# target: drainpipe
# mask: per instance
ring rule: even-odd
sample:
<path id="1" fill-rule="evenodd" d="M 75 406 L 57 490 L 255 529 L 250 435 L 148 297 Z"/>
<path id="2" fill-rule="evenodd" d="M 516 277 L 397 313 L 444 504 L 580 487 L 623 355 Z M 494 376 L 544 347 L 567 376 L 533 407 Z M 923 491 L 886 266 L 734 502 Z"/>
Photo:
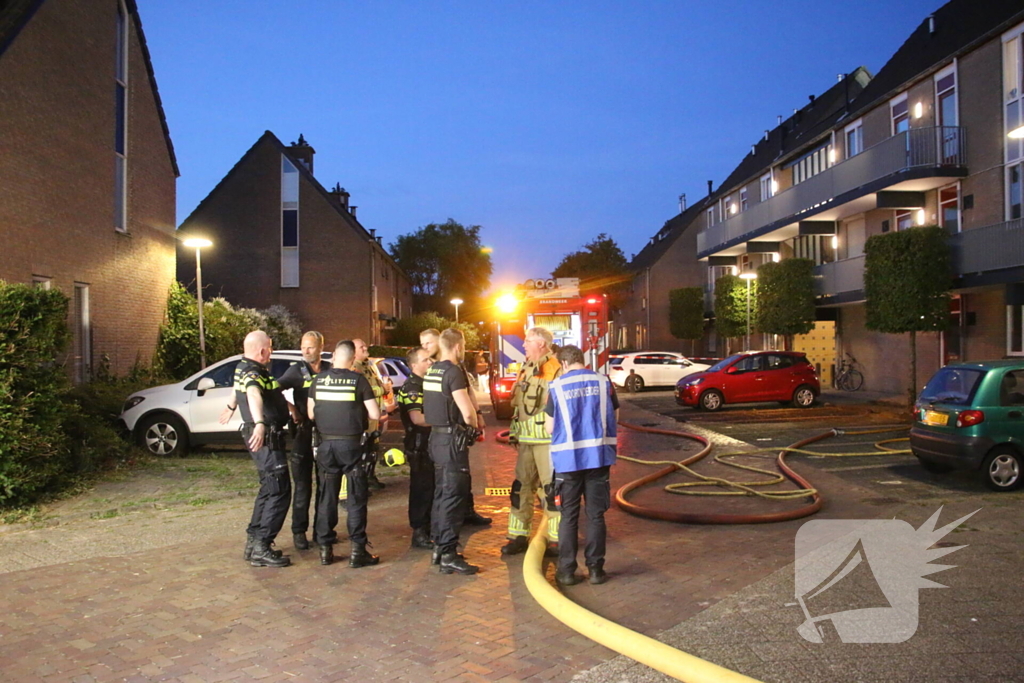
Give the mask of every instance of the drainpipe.
<path id="1" fill-rule="evenodd" d="M 651 304 L 652 304 L 650 296 L 650 269 L 649 266 L 646 270 L 646 317 L 646 325 L 647 345 L 650 346 L 651 322 Z"/>

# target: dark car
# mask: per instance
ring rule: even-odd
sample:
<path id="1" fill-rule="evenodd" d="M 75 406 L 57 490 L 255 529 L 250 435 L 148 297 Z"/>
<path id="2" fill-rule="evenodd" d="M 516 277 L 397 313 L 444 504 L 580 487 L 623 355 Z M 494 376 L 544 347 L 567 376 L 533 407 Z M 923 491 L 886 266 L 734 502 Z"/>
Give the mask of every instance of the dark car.
<path id="1" fill-rule="evenodd" d="M 677 403 L 711 411 L 719 410 L 724 404 L 774 401 L 792 403 L 795 407 L 806 408 L 812 406 L 820 392 L 820 385 L 815 368 L 807 359 L 804 353 L 784 351 L 759 351 L 736 354 L 720 361 L 705 371 L 686 376 L 677 383 L 675 393 Z"/>
<path id="2" fill-rule="evenodd" d="M 1024 446 L 1024 360 L 1001 360 L 948 365 L 935 372 L 915 403 L 915 423 L 910 432 L 911 450 L 925 468 L 936 473 L 958 469 L 977 470 L 983 483 L 994 491 L 1009 491 L 1021 487 Z"/>

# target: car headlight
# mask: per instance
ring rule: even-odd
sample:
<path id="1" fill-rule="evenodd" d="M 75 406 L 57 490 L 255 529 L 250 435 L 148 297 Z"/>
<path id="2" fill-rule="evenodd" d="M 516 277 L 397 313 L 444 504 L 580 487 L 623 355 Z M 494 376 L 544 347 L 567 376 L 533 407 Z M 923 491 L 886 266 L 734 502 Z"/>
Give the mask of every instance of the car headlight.
<path id="1" fill-rule="evenodd" d="M 687 380 L 684 384 L 684 386 L 695 386 L 701 384 L 704 380 L 704 378 L 696 378 L 691 380 Z"/>
<path id="2" fill-rule="evenodd" d="M 138 405 L 146 398 L 142 396 L 134 396 L 127 399 L 124 404 L 122 412 L 126 412 L 131 409 Z"/>

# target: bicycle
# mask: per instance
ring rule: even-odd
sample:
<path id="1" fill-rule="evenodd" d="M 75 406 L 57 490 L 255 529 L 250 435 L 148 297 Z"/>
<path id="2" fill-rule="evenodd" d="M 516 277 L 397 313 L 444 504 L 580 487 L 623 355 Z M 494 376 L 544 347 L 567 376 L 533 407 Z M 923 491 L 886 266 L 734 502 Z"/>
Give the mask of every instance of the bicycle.
<path id="1" fill-rule="evenodd" d="M 845 391 L 857 391 L 863 386 L 864 376 L 862 372 L 856 368 L 860 365 L 851 354 L 845 353 L 849 360 L 843 359 L 834 380 L 834 386 L 839 389 Z"/>

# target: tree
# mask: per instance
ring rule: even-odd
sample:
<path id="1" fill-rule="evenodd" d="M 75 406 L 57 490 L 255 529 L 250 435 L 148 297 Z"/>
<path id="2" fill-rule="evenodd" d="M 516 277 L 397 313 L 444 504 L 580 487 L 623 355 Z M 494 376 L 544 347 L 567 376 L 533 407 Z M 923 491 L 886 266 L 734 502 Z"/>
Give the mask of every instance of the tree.
<path id="1" fill-rule="evenodd" d="M 814 264 L 810 259 L 794 258 L 778 262 L 765 263 L 758 269 L 757 290 L 757 329 L 763 333 L 781 335 L 787 337 L 787 348 L 792 335 L 809 333 L 814 327 L 816 317 L 813 272 Z"/>
<path id="2" fill-rule="evenodd" d="M 871 236 L 865 244 L 865 263 L 864 286 L 866 302 L 866 328 L 880 332 L 894 334 L 910 333 L 910 379 L 908 389 L 909 402 L 912 406 L 916 396 L 917 357 L 916 350 L 916 333 L 920 331 L 942 331 L 949 323 L 949 289 L 952 283 L 951 253 L 947 242 L 948 234 L 942 227 L 930 226 Z"/>
<path id="3" fill-rule="evenodd" d="M 400 347 L 420 346 L 419 334 L 424 330 L 432 328 L 441 331 L 451 327 L 461 330 L 465 337 L 467 350 L 482 348 L 480 332 L 477 326 L 468 322 L 457 323 L 433 311 L 427 311 L 399 319 L 394 328 L 388 332 L 388 340 L 392 345 Z"/>
<path id="4" fill-rule="evenodd" d="M 621 309 L 628 294 L 628 283 L 631 277 L 625 256 L 615 241 L 605 233 L 601 233 L 594 240 L 587 244 L 580 250 L 567 254 L 552 272 L 554 278 L 566 278 L 575 277 L 580 279 L 581 294 L 598 293 L 608 294 L 610 308 Z"/>
<path id="5" fill-rule="evenodd" d="M 699 287 L 678 288 L 669 291 L 669 321 L 671 334 L 678 339 L 686 339 L 691 340 L 691 356 L 693 353 L 693 342 L 703 336 L 704 330 L 704 301 L 703 288 Z"/>
<path id="6" fill-rule="evenodd" d="M 459 297 L 465 301 L 463 310 L 468 313 L 478 306 L 482 294 L 488 286 L 492 268 L 490 255 L 480 242 L 480 226 L 464 226 L 450 218 L 443 224 L 429 224 L 412 233 L 401 236 L 388 246 L 391 255 L 412 280 L 414 310 L 418 311 L 447 310 L 453 297 Z"/>
<path id="7" fill-rule="evenodd" d="M 748 308 L 748 282 L 734 275 L 724 275 L 716 280 L 714 309 L 715 315 L 715 328 L 719 336 L 728 339 L 736 337 L 742 337 L 747 334 Z M 752 333 L 757 317 L 757 281 L 749 281 L 749 317 Z"/>

